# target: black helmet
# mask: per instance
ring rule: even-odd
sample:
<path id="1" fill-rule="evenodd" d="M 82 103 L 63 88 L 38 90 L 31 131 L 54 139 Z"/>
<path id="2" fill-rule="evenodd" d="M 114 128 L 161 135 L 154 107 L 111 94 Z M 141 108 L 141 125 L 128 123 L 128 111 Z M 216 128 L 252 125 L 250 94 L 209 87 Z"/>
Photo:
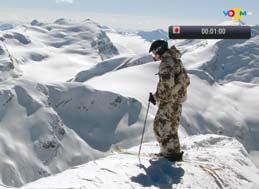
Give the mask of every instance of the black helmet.
<path id="1" fill-rule="evenodd" d="M 156 51 L 154 52 L 160 55 L 160 56 L 164 54 L 168 49 L 168 42 L 164 40 L 157 40 L 153 42 L 152 42 L 151 46 L 149 50 L 149 52 Z"/>

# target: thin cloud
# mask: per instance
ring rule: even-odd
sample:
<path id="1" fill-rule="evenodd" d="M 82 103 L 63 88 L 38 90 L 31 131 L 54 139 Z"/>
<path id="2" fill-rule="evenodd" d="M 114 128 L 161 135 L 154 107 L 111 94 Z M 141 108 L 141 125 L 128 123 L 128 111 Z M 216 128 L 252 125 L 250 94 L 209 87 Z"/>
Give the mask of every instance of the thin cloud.
<path id="1" fill-rule="evenodd" d="M 31 9 L 26 9 L 18 8 L 14 9 L 8 8 L 0 8 L 0 22 L 9 23 L 29 23 L 33 20 L 36 19 L 42 22 L 48 22 L 46 23 L 52 22 L 60 18 L 65 18 L 73 20 L 76 22 L 79 22 L 88 18 L 89 18 L 103 25 L 108 26 L 112 28 L 129 29 L 134 31 L 137 30 L 150 30 L 159 28 L 167 30 L 169 25 L 187 25 L 194 24 L 192 25 L 209 24 L 217 24 L 223 22 L 220 20 L 215 20 L 207 19 L 197 20 L 191 19 L 193 20 L 186 19 L 179 17 L 172 20 L 171 18 L 154 16 L 137 16 L 117 14 L 102 13 L 94 12 L 68 11 L 56 10 L 58 11 L 50 10 L 48 12 L 48 16 L 46 16 L 46 9 L 39 9 L 35 10 Z M 10 14 L 11 11 L 14 14 Z M 76 0 L 75 3 L 78 1 Z"/>
<path id="2" fill-rule="evenodd" d="M 74 2 L 74 0 L 56 0 L 56 3 L 68 3 L 73 4 Z"/>

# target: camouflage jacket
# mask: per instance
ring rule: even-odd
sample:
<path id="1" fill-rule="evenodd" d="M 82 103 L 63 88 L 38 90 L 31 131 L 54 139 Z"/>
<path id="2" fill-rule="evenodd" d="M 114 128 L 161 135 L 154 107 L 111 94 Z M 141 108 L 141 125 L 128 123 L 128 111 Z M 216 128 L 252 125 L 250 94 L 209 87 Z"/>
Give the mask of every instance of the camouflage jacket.
<path id="1" fill-rule="evenodd" d="M 157 86 L 157 90 L 155 94 L 155 98 L 159 103 L 160 105 L 169 103 L 174 102 L 181 103 L 185 101 L 187 96 L 187 88 L 190 84 L 190 80 L 184 67 L 180 59 L 181 55 L 179 51 L 177 50 L 175 46 L 173 46 L 166 52 L 162 55 L 159 70 L 159 82 Z"/>

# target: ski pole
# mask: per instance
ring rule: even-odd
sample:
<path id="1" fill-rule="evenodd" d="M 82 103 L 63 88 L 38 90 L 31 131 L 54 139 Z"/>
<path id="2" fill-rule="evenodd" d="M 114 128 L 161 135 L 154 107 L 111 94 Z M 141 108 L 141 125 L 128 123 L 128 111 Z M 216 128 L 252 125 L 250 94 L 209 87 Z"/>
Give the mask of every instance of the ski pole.
<path id="1" fill-rule="evenodd" d="M 149 101 L 147 109 L 145 118 L 144 123 L 144 127 L 143 128 L 141 140 L 139 148 L 138 156 L 139 160 L 139 164 L 141 164 L 141 162 L 140 155 L 143 141 L 145 130 L 147 118 L 149 110 L 150 105 L 150 101 Z"/>

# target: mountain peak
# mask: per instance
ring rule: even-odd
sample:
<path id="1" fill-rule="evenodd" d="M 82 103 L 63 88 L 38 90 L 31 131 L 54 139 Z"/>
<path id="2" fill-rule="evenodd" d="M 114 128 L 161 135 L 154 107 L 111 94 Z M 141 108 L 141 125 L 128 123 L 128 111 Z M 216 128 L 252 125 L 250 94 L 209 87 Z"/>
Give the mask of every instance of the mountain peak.
<path id="1" fill-rule="evenodd" d="M 71 23 L 71 20 L 63 18 L 60 18 L 54 21 L 55 24 L 65 25 Z"/>

